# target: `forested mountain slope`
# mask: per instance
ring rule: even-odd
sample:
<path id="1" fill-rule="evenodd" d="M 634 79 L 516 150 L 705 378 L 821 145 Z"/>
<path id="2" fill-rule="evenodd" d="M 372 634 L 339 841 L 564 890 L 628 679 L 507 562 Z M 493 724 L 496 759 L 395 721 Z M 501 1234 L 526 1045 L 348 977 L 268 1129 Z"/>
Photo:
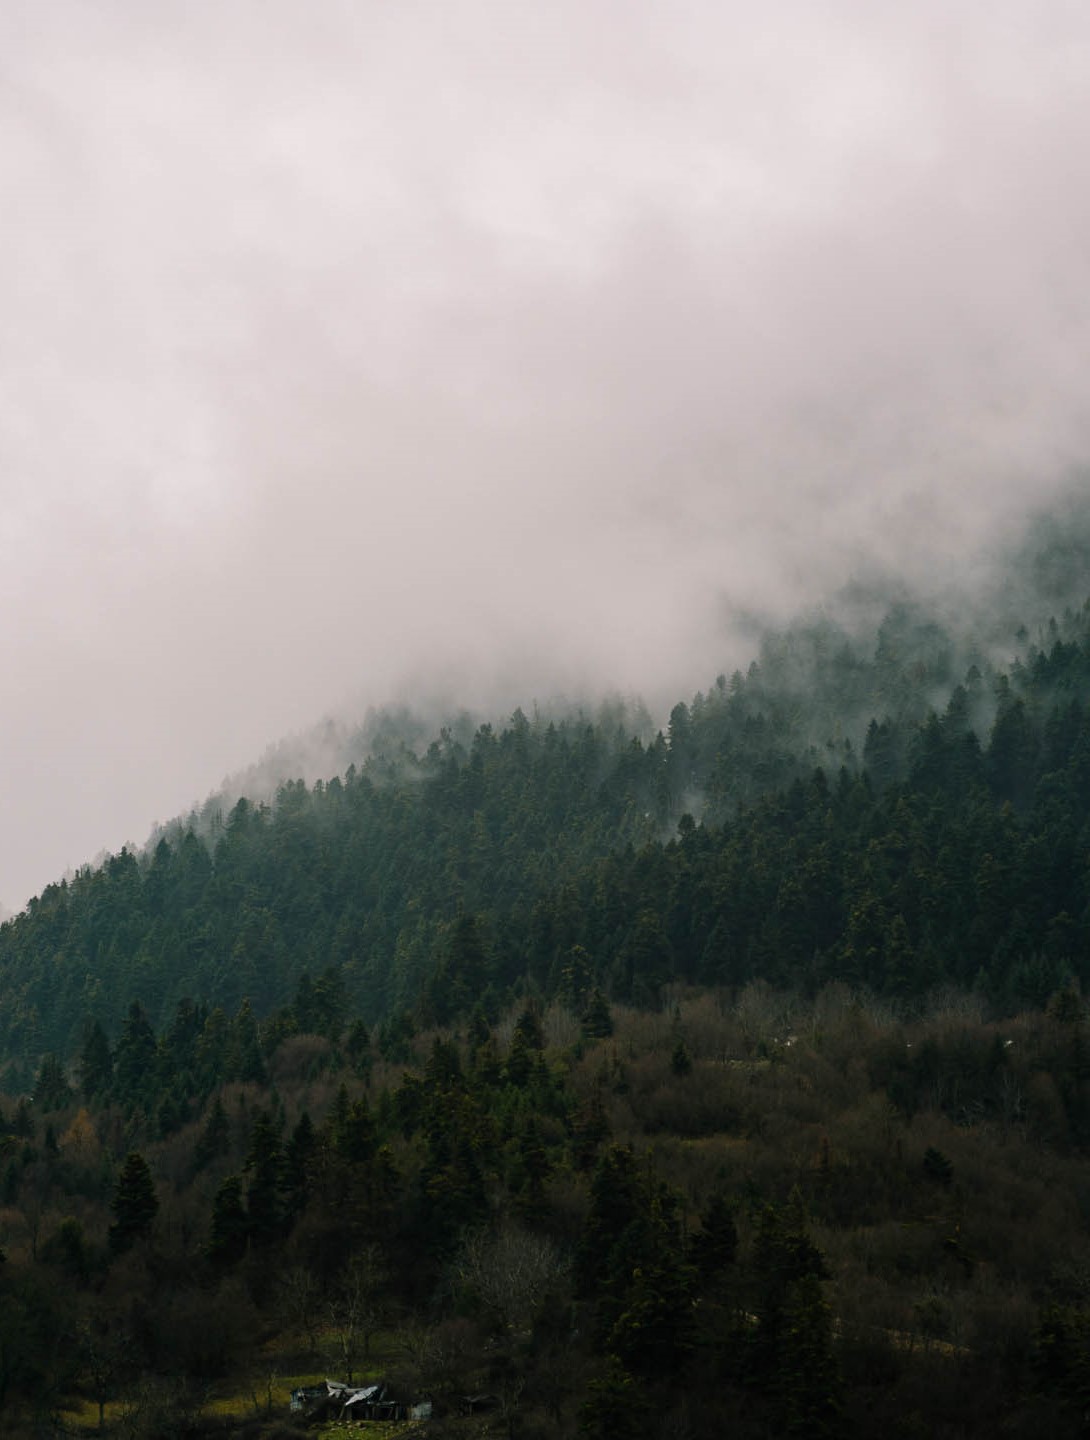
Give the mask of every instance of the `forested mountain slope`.
<path id="1" fill-rule="evenodd" d="M 0 932 L 0 1429 L 13 1435 L 72 1434 L 96 1425 L 117 1436 L 291 1436 L 281 1378 L 361 1373 L 436 1401 L 435 1435 L 630 1436 L 1071 1436 L 1082 1434 L 1090 1359 L 1090 1019 L 1090 604 L 1062 605 L 1024 628 L 996 612 L 974 641 L 936 612 L 901 599 L 870 627 L 821 619 L 766 639 L 747 673 L 721 677 L 649 737 L 623 710 L 443 732 L 431 745 L 391 722 L 341 778 L 284 784 L 270 803 L 239 800 L 170 826 L 145 853 L 124 852 L 49 889 Z M 1061 599 L 1081 575 L 1068 558 L 1048 571 Z M 491 1412 L 458 1417 L 468 1394 L 488 1395 Z"/>
<path id="2" fill-rule="evenodd" d="M 284 784 L 269 805 L 242 800 L 208 826 L 175 826 L 148 854 L 125 852 L 48 889 L 0 931 L 0 1056 L 23 1067 L 49 1051 L 72 1056 L 92 1019 L 112 1037 L 135 999 L 162 1028 L 186 999 L 233 1017 L 245 1001 L 259 1019 L 287 1004 L 303 976 L 320 977 L 342 1010 L 373 1022 L 405 1008 L 442 1023 L 483 997 L 493 1009 L 510 991 L 552 996 L 570 983 L 650 1005 L 670 980 L 737 985 L 757 977 L 810 989 L 834 977 L 906 997 L 948 981 L 982 987 L 996 1006 L 1041 1002 L 1071 974 L 1087 979 L 1090 770 L 1090 611 L 1083 605 L 1009 637 L 1010 663 L 998 666 L 919 607 L 902 602 L 862 638 L 825 619 L 767 639 L 752 666 L 674 708 L 665 731 L 646 743 L 612 719 L 531 720 L 518 711 L 503 728 L 482 724 L 466 745 L 446 732 L 421 753 L 392 738 L 339 779 Z"/>

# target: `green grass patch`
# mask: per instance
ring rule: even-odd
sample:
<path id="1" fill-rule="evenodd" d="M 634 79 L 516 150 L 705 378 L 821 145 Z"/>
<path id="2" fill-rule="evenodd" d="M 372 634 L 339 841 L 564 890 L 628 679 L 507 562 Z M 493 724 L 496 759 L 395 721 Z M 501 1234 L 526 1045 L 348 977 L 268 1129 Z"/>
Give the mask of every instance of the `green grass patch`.
<path id="1" fill-rule="evenodd" d="M 74 1398 L 63 1405 L 60 1412 L 67 1427 L 78 1431 L 97 1432 L 99 1427 L 99 1408 L 97 1402 L 86 1399 Z M 104 1408 L 104 1419 L 107 1429 L 120 1418 L 123 1407 L 120 1401 L 115 1400 L 107 1402 Z"/>
<path id="2" fill-rule="evenodd" d="M 236 1420 L 267 1416 L 289 1418 L 291 1392 L 298 1388 L 322 1384 L 327 1378 L 344 1380 L 342 1367 L 336 1363 L 331 1343 L 327 1355 L 315 1361 L 315 1368 L 299 1369 L 300 1354 L 297 1348 L 284 1352 L 285 1369 L 278 1367 L 278 1348 L 269 1348 L 250 1372 L 232 1375 L 215 1387 L 201 1408 L 205 1416 Z M 369 1358 L 356 1360 L 352 1384 L 361 1386 L 387 1377 L 393 1364 L 401 1358 L 402 1348 L 396 1331 L 378 1332 L 372 1339 Z M 98 1433 L 99 1417 L 97 1402 L 75 1397 L 62 1408 L 65 1425 L 78 1434 Z M 420 1422 L 368 1422 L 365 1433 L 377 1440 L 384 1435 L 407 1437 L 424 1434 Z M 360 1427 L 331 1422 L 313 1433 L 323 1437 L 361 1436 Z M 104 1416 L 107 1434 L 118 1423 L 125 1409 L 123 1400 L 112 1400 L 106 1404 Z"/>
<path id="3" fill-rule="evenodd" d="M 315 1369 L 282 1369 L 277 1365 L 278 1349 L 267 1349 L 261 1360 L 248 1374 L 232 1376 L 217 1386 L 212 1398 L 202 1407 L 206 1415 L 237 1419 L 255 1415 L 286 1415 L 289 1410 L 291 1393 L 294 1389 L 322 1384 L 326 1379 L 345 1380 L 345 1376 L 330 1347 L 326 1356 L 315 1361 Z M 353 1370 L 352 1385 L 361 1386 L 387 1377 L 390 1369 L 402 1356 L 402 1347 L 396 1331 L 383 1331 L 373 1335 L 369 1357 L 358 1358 Z M 284 1353 L 285 1362 L 298 1366 L 300 1358 L 298 1349 Z M 369 1422 L 367 1434 L 378 1436 L 382 1433 L 378 1426 L 387 1422 Z M 390 1434 L 405 1434 L 407 1426 L 415 1422 L 402 1422 L 400 1429 L 390 1430 Z M 359 1431 L 353 1427 L 341 1426 L 341 1432 L 359 1435 Z"/>

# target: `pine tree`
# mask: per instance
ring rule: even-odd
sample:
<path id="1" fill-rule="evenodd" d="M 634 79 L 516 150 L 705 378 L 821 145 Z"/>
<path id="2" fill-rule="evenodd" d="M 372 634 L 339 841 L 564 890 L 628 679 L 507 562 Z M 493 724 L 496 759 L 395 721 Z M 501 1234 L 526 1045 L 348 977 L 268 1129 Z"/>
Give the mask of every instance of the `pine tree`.
<path id="1" fill-rule="evenodd" d="M 528 1046 L 524 1035 L 516 1031 L 504 1067 L 504 1075 L 508 1084 L 521 1089 L 527 1085 L 534 1071 L 535 1063 L 535 1052 Z"/>
<path id="2" fill-rule="evenodd" d="M 12 1121 L 12 1131 L 18 1137 L 29 1140 L 34 1138 L 35 1132 L 35 1127 L 29 1104 L 25 1096 L 18 1101 Z"/>
<path id="3" fill-rule="evenodd" d="M 369 1163 L 374 1153 L 376 1142 L 375 1126 L 366 1098 L 362 1097 L 352 1103 L 334 1132 L 333 1139 L 334 1152 L 342 1163 L 350 1165 Z"/>
<path id="4" fill-rule="evenodd" d="M 689 1051 L 683 1039 L 679 1037 L 672 1052 L 670 1064 L 673 1075 L 680 1078 L 689 1074 L 692 1069 L 692 1059 Z"/>
<path id="5" fill-rule="evenodd" d="M 595 1168 L 590 1187 L 590 1207 L 576 1261 L 577 1274 L 581 1293 L 590 1296 L 603 1279 L 609 1267 L 611 1253 L 620 1238 L 641 1214 L 644 1207 L 641 1179 L 631 1147 L 613 1145 L 604 1152 Z"/>
<path id="6" fill-rule="evenodd" d="M 581 1408 L 579 1434 L 587 1440 L 641 1440 L 648 1434 L 646 1401 L 641 1389 L 617 1356 L 609 1355 L 601 1374 L 588 1384 L 586 1398 Z"/>
<path id="7" fill-rule="evenodd" d="M 608 1038 L 613 1032 L 613 1024 L 609 1006 L 601 990 L 595 987 L 591 995 L 581 1021 L 581 1027 L 584 1037 L 591 1039 Z"/>
<path id="8" fill-rule="evenodd" d="M 786 1298 L 775 1394 L 783 1408 L 786 1434 L 815 1440 L 840 1434 L 841 1377 L 833 1345 L 832 1315 L 817 1274 L 811 1272 L 801 1276 L 790 1288 Z"/>
<path id="9" fill-rule="evenodd" d="M 194 1048 L 196 1074 L 201 1087 L 206 1091 L 225 1081 L 226 1062 L 230 1039 L 230 1026 L 223 1009 L 218 1006 L 208 1013 Z"/>
<path id="10" fill-rule="evenodd" d="M 561 972 L 559 998 L 574 1014 L 580 1014 L 585 1008 L 591 987 L 592 970 L 589 954 L 582 945 L 573 945 Z"/>
<path id="11" fill-rule="evenodd" d="M 589 1098 L 578 1111 L 572 1123 L 573 1157 L 579 1170 L 589 1169 L 594 1162 L 601 1144 L 611 1133 L 609 1121 L 603 1104 L 600 1085 L 596 1084 Z"/>
<path id="12" fill-rule="evenodd" d="M 116 1219 L 109 1229 L 110 1248 L 116 1253 L 124 1252 L 137 1240 L 149 1234 L 159 1207 L 159 1203 L 148 1166 L 143 1156 L 136 1152 L 130 1152 L 123 1165 L 110 1207 Z"/>
<path id="13" fill-rule="evenodd" d="M 515 1026 L 514 1038 L 522 1040 L 527 1049 L 539 1052 L 544 1049 L 544 1038 L 539 1017 L 535 1007 L 528 1005 L 523 1010 Z"/>
<path id="14" fill-rule="evenodd" d="M 758 1376 L 766 1385 L 776 1388 L 794 1287 L 809 1277 L 819 1281 L 829 1277 L 822 1253 L 810 1239 L 801 1194 L 796 1190 L 783 1210 L 766 1204 L 759 1214 L 754 1246 L 757 1289 L 754 1303 L 757 1314 L 754 1357 Z"/>
<path id="15" fill-rule="evenodd" d="M 83 1097 L 88 1100 L 105 1096 L 109 1091 L 113 1077 L 113 1061 L 107 1037 L 100 1023 L 95 1019 L 87 1032 L 81 1051 L 79 1066 L 79 1084 Z"/>
<path id="16" fill-rule="evenodd" d="M 157 1050 L 155 1036 L 142 1006 L 135 1000 L 131 1005 L 119 1039 L 114 1058 L 114 1076 L 119 1093 L 126 1099 L 134 1099 L 146 1093 L 155 1079 Z"/>
<path id="17" fill-rule="evenodd" d="M 44 1111 L 63 1108 L 72 1098 L 72 1092 L 60 1061 L 56 1055 L 48 1054 L 43 1057 L 35 1083 L 33 1097 L 36 1104 Z"/>
<path id="18" fill-rule="evenodd" d="M 662 1188 L 653 1199 L 647 1219 L 632 1226 L 628 1235 L 622 1237 L 614 1252 L 614 1277 L 619 1311 L 609 1333 L 607 1349 L 618 1355 L 632 1372 L 647 1377 L 670 1372 L 683 1361 L 692 1346 L 692 1272 L 686 1261 L 678 1229 L 674 1198 Z"/>
<path id="19" fill-rule="evenodd" d="M 712 1195 L 707 1209 L 701 1218 L 702 1228 L 692 1238 L 690 1245 L 691 1256 L 700 1281 L 704 1282 L 720 1275 L 735 1262 L 738 1244 L 738 1233 L 734 1218 L 735 1209 L 720 1189 Z"/>
<path id="20" fill-rule="evenodd" d="M 923 1159 L 923 1170 L 927 1178 L 948 1187 L 952 1183 L 953 1175 L 953 1166 L 951 1161 L 941 1152 L 937 1148 L 929 1146 L 926 1150 Z"/>
<path id="21" fill-rule="evenodd" d="M 197 1066 L 197 1044 L 207 1017 L 207 1009 L 187 998 L 178 1002 L 174 1017 L 159 1043 L 159 1071 L 165 1081 L 171 1082 L 195 1073 Z"/>
<path id="22" fill-rule="evenodd" d="M 250 1223 L 242 1198 L 242 1178 L 237 1175 L 226 1176 L 218 1188 L 213 1201 L 210 1234 L 206 1249 L 207 1256 L 214 1264 L 228 1266 L 240 1259 L 245 1252 L 250 1232 Z"/>
<path id="23" fill-rule="evenodd" d="M 42 1250 L 42 1259 L 48 1263 L 57 1263 L 71 1281 L 82 1285 L 87 1282 L 89 1267 L 84 1230 L 79 1221 L 71 1217 L 66 1217 Z"/>
<path id="24" fill-rule="evenodd" d="M 513 1186 L 517 1193 L 516 1207 L 521 1215 L 530 1220 L 539 1220 L 545 1215 L 546 1205 L 544 1185 L 552 1168 L 536 1119 L 531 1114 L 523 1124 L 517 1138 L 517 1153 L 516 1170 Z"/>
<path id="25" fill-rule="evenodd" d="M 261 1084 L 265 1082 L 266 1073 L 260 1045 L 257 1027 L 249 1000 L 245 998 L 231 1027 L 225 1060 L 226 1078 L 237 1081 Z"/>
<path id="26" fill-rule="evenodd" d="M 214 1159 L 226 1154 L 229 1146 L 230 1126 L 221 1098 L 217 1094 L 207 1118 L 204 1129 L 195 1147 L 193 1163 L 194 1169 L 198 1171 L 204 1168 Z"/>
<path id="27" fill-rule="evenodd" d="M 281 1168 L 281 1149 L 277 1129 L 271 1117 L 265 1111 L 259 1111 L 255 1117 L 251 1131 L 245 1170 L 249 1178 L 246 1201 L 250 1237 L 253 1244 L 258 1247 L 270 1244 L 280 1234 L 283 1219 L 280 1192 Z"/>
<path id="28" fill-rule="evenodd" d="M 283 1181 L 286 1212 L 290 1220 L 296 1218 L 304 1209 L 312 1187 L 313 1177 L 312 1172 L 318 1145 L 317 1136 L 308 1112 L 304 1111 L 292 1132 L 284 1152 L 283 1171 Z"/>
<path id="29" fill-rule="evenodd" d="M 344 1050 L 356 1074 L 365 1080 L 370 1074 L 374 1063 L 371 1051 L 370 1030 L 363 1019 L 357 1019 L 351 1025 L 344 1039 Z"/>

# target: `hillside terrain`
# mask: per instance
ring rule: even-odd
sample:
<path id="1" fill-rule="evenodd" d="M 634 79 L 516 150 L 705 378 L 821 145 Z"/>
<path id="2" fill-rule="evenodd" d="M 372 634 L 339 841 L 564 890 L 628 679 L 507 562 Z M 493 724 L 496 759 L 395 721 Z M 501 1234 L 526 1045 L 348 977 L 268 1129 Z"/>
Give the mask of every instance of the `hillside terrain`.
<path id="1" fill-rule="evenodd" d="M 660 733 L 626 706 L 445 729 L 428 741 L 406 715 L 372 726 L 366 750 L 339 777 L 284 781 L 270 799 L 213 800 L 139 852 L 127 850 L 48 888 L 0 929 L 0 1428 L 8 1435 L 75 1433 L 98 1424 L 118 1435 L 232 1433 L 293 1435 L 279 1377 L 385 1380 L 396 1394 L 434 1404 L 428 1432 L 560 1436 L 1081 1435 L 1090 1369 L 1090 1031 L 1083 996 L 1090 984 L 1090 608 L 1077 526 L 1013 556 L 1008 573 L 1039 610 L 1014 616 L 997 600 L 970 625 L 919 599 L 899 596 L 871 621 L 818 618 L 765 638 L 751 665 L 674 707 Z"/>

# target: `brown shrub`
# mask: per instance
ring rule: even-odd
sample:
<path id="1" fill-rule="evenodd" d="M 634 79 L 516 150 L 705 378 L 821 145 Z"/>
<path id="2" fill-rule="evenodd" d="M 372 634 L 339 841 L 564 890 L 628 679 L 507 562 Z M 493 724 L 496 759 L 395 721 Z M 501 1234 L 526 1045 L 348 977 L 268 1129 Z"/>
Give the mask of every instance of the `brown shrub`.
<path id="1" fill-rule="evenodd" d="M 269 1078 L 276 1084 L 287 1084 L 300 1083 L 317 1076 L 326 1067 L 332 1047 L 327 1038 L 312 1034 L 302 1034 L 289 1037 L 281 1042 L 268 1061 Z"/>

